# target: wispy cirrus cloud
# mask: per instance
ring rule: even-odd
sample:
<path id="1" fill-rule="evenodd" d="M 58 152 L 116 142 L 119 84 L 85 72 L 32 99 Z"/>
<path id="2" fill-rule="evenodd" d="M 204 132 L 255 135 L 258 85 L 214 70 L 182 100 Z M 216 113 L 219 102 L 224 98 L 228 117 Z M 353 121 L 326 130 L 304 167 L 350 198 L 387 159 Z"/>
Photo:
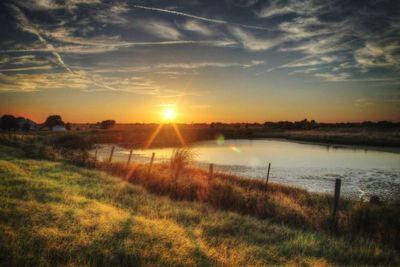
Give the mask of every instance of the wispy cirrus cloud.
<path id="1" fill-rule="evenodd" d="M 256 15 L 261 18 L 268 18 L 280 15 L 285 15 L 291 13 L 295 13 L 299 15 L 306 15 L 314 13 L 323 7 L 314 3 L 317 1 L 309 0 L 300 1 L 292 0 L 287 1 L 277 0 L 272 0 L 268 4 L 264 5 L 259 9 L 255 11 Z"/>
<path id="2" fill-rule="evenodd" d="M 128 19 L 124 17 L 124 14 L 128 13 L 130 10 L 127 4 L 128 3 L 120 3 L 118 2 L 108 8 L 104 9 L 100 9 L 96 10 L 96 12 L 93 17 L 97 22 L 108 24 L 125 25 L 129 23 Z"/>
<path id="3" fill-rule="evenodd" d="M 365 46 L 355 51 L 354 56 L 356 62 L 359 66 L 367 68 L 388 67 L 392 67 L 396 66 L 400 67 L 400 44 L 379 45 L 376 43 L 370 42 L 366 42 Z"/>
<path id="4" fill-rule="evenodd" d="M 267 50 L 271 48 L 275 47 L 280 44 L 284 41 L 283 39 L 279 37 L 269 38 L 263 38 L 254 36 L 252 33 L 244 30 L 239 27 L 230 27 L 230 31 L 237 40 L 242 44 L 245 49 L 252 51 L 260 51 Z"/>
<path id="5" fill-rule="evenodd" d="M 195 20 L 189 20 L 183 24 L 183 29 L 186 29 L 184 30 L 195 32 L 204 36 L 212 36 L 216 34 L 216 32 L 212 29 L 206 25 L 203 24 Z"/>
<path id="6" fill-rule="evenodd" d="M 266 63 L 263 61 L 257 60 L 253 60 L 247 63 L 227 62 L 201 62 L 181 63 L 177 63 L 159 64 L 155 66 L 155 68 L 176 69 L 190 69 L 211 68 L 228 68 L 233 67 L 248 68 Z"/>
<path id="7" fill-rule="evenodd" d="M 73 0 L 67 1 L 45 0 L 15 0 L 15 3 L 23 7 L 27 8 L 31 10 L 37 10 L 41 11 L 45 10 L 52 10 L 65 9 L 71 11 L 75 9 L 80 5 L 90 5 L 97 4 L 101 3 L 101 0 Z"/>
<path id="8" fill-rule="evenodd" d="M 143 29 L 147 32 L 155 36 L 163 39 L 172 40 L 177 40 L 181 39 L 182 35 L 176 28 L 169 23 L 159 20 L 150 20 L 152 21 L 146 20 L 148 21 L 142 21 L 138 22 L 139 27 Z"/>
<path id="9" fill-rule="evenodd" d="M 392 37 L 400 33 L 399 23 L 395 21 L 395 12 L 392 8 L 397 5 L 390 1 L 382 0 L 381 2 L 365 1 L 365 3 L 347 3 L 336 1 L 332 3 L 309 0 L 305 1 L 273 1 L 258 11 L 257 15 L 261 18 L 290 18 L 278 24 L 278 28 L 282 31 L 285 41 L 280 45 L 279 50 L 294 55 L 289 63 L 285 63 L 274 69 L 289 68 L 299 68 L 291 73 L 305 73 L 310 66 L 326 69 L 327 63 L 333 67 L 329 77 L 323 74 L 326 81 L 341 80 L 351 80 L 343 76 L 337 76 L 338 71 L 356 77 L 358 72 L 367 72 L 372 69 L 384 68 L 399 72 L 400 58 L 399 41 Z"/>
<path id="10" fill-rule="evenodd" d="M 305 67 L 327 64 L 331 63 L 337 60 L 337 57 L 334 55 L 322 55 L 324 56 L 317 57 L 313 56 L 309 56 L 280 66 L 280 68 L 286 68 Z"/>

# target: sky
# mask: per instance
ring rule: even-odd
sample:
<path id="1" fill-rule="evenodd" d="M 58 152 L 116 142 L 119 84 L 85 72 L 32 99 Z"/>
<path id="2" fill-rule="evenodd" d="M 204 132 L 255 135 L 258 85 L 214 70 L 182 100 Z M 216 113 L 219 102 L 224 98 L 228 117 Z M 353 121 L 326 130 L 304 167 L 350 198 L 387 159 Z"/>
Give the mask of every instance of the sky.
<path id="1" fill-rule="evenodd" d="M 311 119 L 323 122 L 381 120 L 400 121 L 400 1 L 372 0 L 333 1 L 255 0 L 149 0 L 143 1 L 113 0 L 2 0 L 0 6 L 0 114 L 12 114 L 43 122 L 49 114 L 60 114 L 65 121 L 82 123 L 113 119 L 120 123 L 141 122 L 159 122 L 162 118 L 160 114 L 163 108 L 174 106 L 177 114 L 176 121 L 185 123 L 198 122 L 254 122 Z"/>

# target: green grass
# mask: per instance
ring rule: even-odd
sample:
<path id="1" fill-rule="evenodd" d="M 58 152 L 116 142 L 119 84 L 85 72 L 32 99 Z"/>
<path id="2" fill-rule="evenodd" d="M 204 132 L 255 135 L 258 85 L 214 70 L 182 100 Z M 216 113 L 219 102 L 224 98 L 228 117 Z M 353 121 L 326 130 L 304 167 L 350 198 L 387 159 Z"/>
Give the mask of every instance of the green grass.
<path id="1" fill-rule="evenodd" d="M 314 231 L 288 227 L 268 220 L 261 220 L 254 217 L 216 210 L 209 205 L 193 202 L 175 201 L 148 193 L 145 189 L 99 171 L 85 169 L 59 162 L 25 159 L 17 149 L 0 145 L 0 266 L 28 266 L 36 265 L 47 266 L 64 265 L 95 266 L 141 266 L 145 265 L 170 266 L 248 266 L 281 265 L 327 266 L 332 265 L 400 265 L 400 257 L 397 251 L 373 242 L 360 239 L 350 241 L 342 237 L 337 238 Z"/>

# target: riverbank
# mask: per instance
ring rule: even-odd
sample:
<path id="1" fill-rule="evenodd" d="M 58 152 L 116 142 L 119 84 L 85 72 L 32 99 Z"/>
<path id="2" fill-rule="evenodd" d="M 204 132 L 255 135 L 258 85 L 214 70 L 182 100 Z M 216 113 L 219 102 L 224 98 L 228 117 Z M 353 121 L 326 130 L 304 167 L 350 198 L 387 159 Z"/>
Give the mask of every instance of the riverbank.
<path id="1" fill-rule="evenodd" d="M 400 154 L 400 146 L 386 146 L 368 145 L 362 144 L 358 145 L 353 143 L 349 144 L 345 144 L 337 143 L 334 140 L 330 141 L 323 141 L 323 142 L 314 140 L 310 137 L 307 139 L 303 139 L 294 137 L 286 136 L 282 134 L 282 137 L 260 137 L 256 139 L 248 139 L 251 140 L 268 140 L 287 141 L 301 144 L 305 144 L 323 146 L 328 148 L 337 149 L 343 148 L 344 149 L 358 150 L 371 151 L 376 151 L 393 153 Z"/>
<path id="2" fill-rule="evenodd" d="M 15 147 L 0 146 L 0 194 L 1 198 L 0 213 L 0 265 L 9 266 L 33 265 L 138 266 L 152 265 L 157 266 L 249 266 L 292 265 L 328 266 L 347 265 L 400 265 L 399 251 L 385 245 L 355 235 L 351 239 L 332 235 L 305 227 L 301 227 L 278 221 L 273 217 L 264 219 L 216 209 L 212 204 L 173 200 L 158 195 L 146 186 L 129 183 L 100 171 L 77 167 L 66 163 L 25 158 L 25 152 Z M 295 190 L 285 191 L 283 187 L 270 187 L 272 193 L 282 188 L 280 202 L 284 211 L 291 191 L 295 198 L 306 200 L 304 193 Z M 162 166 L 154 166 L 152 182 L 162 173 Z M 237 187 L 233 187 L 230 196 L 238 195 Z M 289 213 L 302 207 L 292 204 Z M 177 188 L 189 188 L 179 182 Z M 228 195 L 220 199 L 230 202 Z M 384 219 L 381 212 L 377 224 Z"/>
<path id="3" fill-rule="evenodd" d="M 344 129 L 340 130 L 337 129 L 333 130 L 325 129 L 323 130 L 314 130 L 292 131 L 261 132 L 255 133 L 253 137 L 262 138 L 276 138 L 296 141 L 326 145 L 331 145 L 333 146 L 363 148 L 373 150 L 386 151 L 396 153 L 400 153 L 400 130 L 386 131 L 373 131 L 357 130 L 349 131 Z"/>

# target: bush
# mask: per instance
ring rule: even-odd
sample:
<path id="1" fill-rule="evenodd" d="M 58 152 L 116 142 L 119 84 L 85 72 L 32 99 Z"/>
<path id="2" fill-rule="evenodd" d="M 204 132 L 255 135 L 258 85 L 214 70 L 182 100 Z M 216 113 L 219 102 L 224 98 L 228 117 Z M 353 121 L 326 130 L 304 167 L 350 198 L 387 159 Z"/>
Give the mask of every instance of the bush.
<path id="1" fill-rule="evenodd" d="M 49 143 L 52 147 L 58 149 L 79 150 L 86 150 L 91 148 L 93 144 L 91 140 L 82 136 L 73 134 L 64 134 L 62 135 L 57 135 L 50 138 Z"/>
<path id="2" fill-rule="evenodd" d="M 25 144 L 23 147 L 24 155 L 29 158 L 38 159 L 43 160 L 41 159 L 55 160 L 60 159 L 60 157 L 55 150 L 41 143 L 28 143 L 30 144 Z"/>

